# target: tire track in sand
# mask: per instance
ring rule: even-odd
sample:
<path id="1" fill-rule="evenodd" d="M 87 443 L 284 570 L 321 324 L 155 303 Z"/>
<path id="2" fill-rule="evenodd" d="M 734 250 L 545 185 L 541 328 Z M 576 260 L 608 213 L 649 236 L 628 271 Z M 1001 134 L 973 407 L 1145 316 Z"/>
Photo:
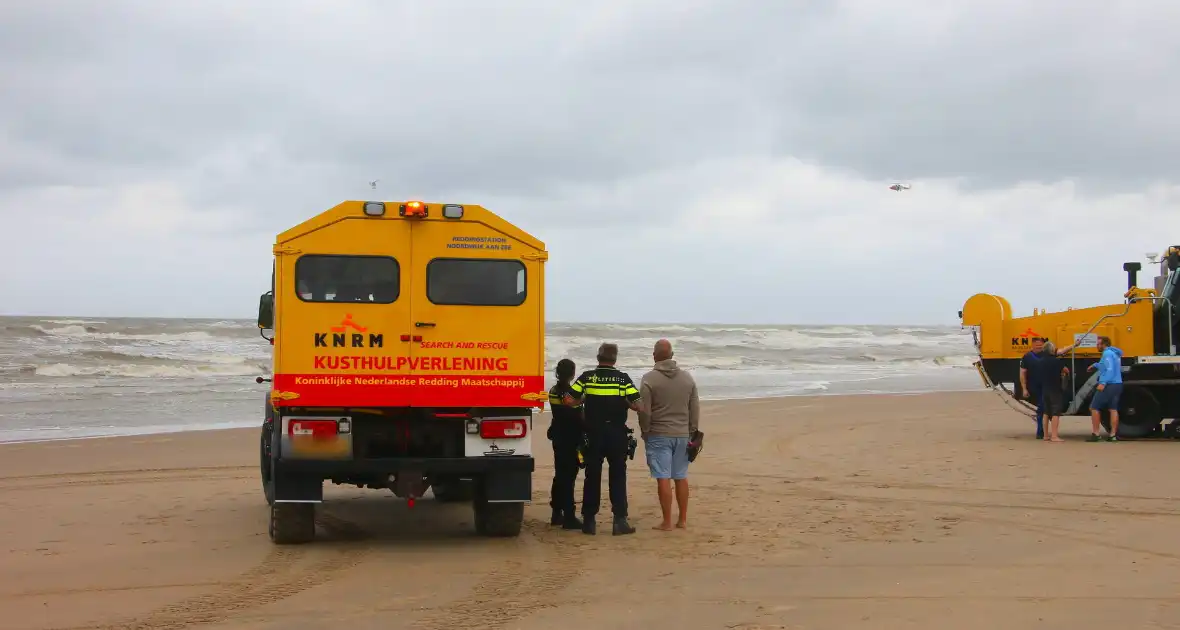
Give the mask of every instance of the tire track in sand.
<path id="1" fill-rule="evenodd" d="M 853 494 L 802 483 L 787 489 L 761 489 L 757 492 L 763 496 L 771 496 L 889 506 L 924 505 L 957 509 L 966 512 L 957 519 L 1010 527 L 1042 534 L 1049 525 L 1014 520 L 990 515 L 994 512 L 1057 513 L 1068 513 L 1106 517 L 1179 517 L 1180 512 L 1114 508 L 1107 505 L 1097 506 L 1080 504 L 1066 505 L 1025 504 L 984 500 L 979 502 L 963 500 L 905 496 L 881 496 Z M 1071 529 L 1055 523 L 1051 526 L 1055 536 L 1083 543 L 1091 544 L 1173 561 L 1180 561 L 1180 554 L 1113 542 L 1097 534 Z M 956 490 L 961 497 L 973 493 L 992 494 L 997 490 L 964 487 Z M 813 478 L 806 481 L 840 487 L 846 485 L 841 482 L 829 482 L 823 478 Z M 933 486 L 939 493 L 946 493 L 951 489 L 944 486 Z M 702 488 L 721 490 L 722 486 L 702 484 Z M 1155 497 L 1142 497 L 1143 500 L 1158 501 Z M 911 490 L 922 484 L 908 484 Z"/>
<path id="2" fill-rule="evenodd" d="M 257 466 L 251 465 L 225 465 L 221 466 L 210 466 L 124 469 L 65 473 L 45 473 L 26 475 L 16 475 L 0 476 L 0 483 L 12 481 L 31 480 L 74 479 L 83 478 L 87 479 L 96 478 L 145 474 L 162 474 L 210 471 L 226 471 L 231 470 L 250 471 L 257 470 Z"/>
<path id="3" fill-rule="evenodd" d="M 960 487 L 945 485 L 887 481 L 854 481 L 816 476 L 726 473 L 706 473 L 695 473 L 698 477 L 740 480 L 770 480 L 782 482 L 783 486 L 758 489 L 760 493 L 770 496 L 797 497 L 876 504 L 909 504 L 968 509 L 999 509 L 1120 516 L 1161 517 L 1180 517 L 1180 510 L 1170 509 L 1175 500 L 1158 497 L 1071 493 L 1052 493 L 1053 502 L 1045 502 L 1046 492 L 1015 489 Z M 856 488 L 871 490 L 914 492 L 938 495 L 951 495 L 957 498 L 944 498 L 906 494 L 862 494 L 854 492 Z M 1145 508 L 1112 506 L 1107 501 L 1117 499 L 1124 503 L 1139 503 L 1156 504 Z M 721 491 L 734 488 L 733 485 L 706 483 L 699 487 Z M 998 495 L 1010 499 L 1002 502 L 991 498 Z M 1016 500 L 1023 498 L 1040 499 L 1034 502 Z M 1163 502 L 1165 507 L 1156 507 Z"/>
<path id="4" fill-rule="evenodd" d="M 219 479 L 249 479 L 252 474 L 257 476 L 257 468 L 249 466 L 217 466 L 215 467 L 201 467 L 121 470 L 78 473 L 58 473 L 0 477 L 0 492 L 6 492 L 55 489 L 73 487 L 92 487 L 152 483 L 169 483 L 191 481 L 203 481 Z"/>
<path id="5" fill-rule="evenodd" d="M 1042 503 L 985 500 L 977 501 L 969 500 L 972 488 L 963 488 L 956 493 L 963 499 L 933 498 L 901 495 L 889 496 L 857 494 L 832 491 L 821 487 L 810 487 L 802 484 L 792 492 L 769 491 L 771 495 L 784 494 L 794 496 L 805 496 L 816 499 L 890 505 L 911 504 L 975 510 L 1009 510 L 1090 515 L 1138 517 L 1180 517 L 1180 511 L 1168 510 L 1121 508 L 1104 505 L 1100 506 L 1086 505 L 1082 502 L 1074 505 Z M 937 492 L 948 493 L 946 489 Z"/>
<path id="6" fill-rule="evenodd" d="M 223 582 L 216 590 L 166 605 L 141 616 L 109 624 L 77 626 L 61 630 L 177 630 L 224 621 L 246 610 L 271 604 L 333 580 L 342 572 L 361 563 L 371 550 L 364 546 L 346 545 L 328 548 L 329 557 L 302 567 L 295 565 L 313 551 L 315 547 L 274 546 L 258 565 L 232 579 Z M 335 541 L 360 541 L 367 535 L 360 527 L 327 513 L 317 513 L 315 522 Z"/>
<path id="7" fill-rule="evenodd" d="M 881 489 L 942 491 L 953 493 L 969 492 L 1027 496 L 1042 499 L 1045 495 L 1045 490 L 1033 489 L 963 486 L 927 483 L 890 479 L 874 479 L 868 473 L 857 475 L 869 479 L 859 480 L 825 477 L 807 474 L 751 473 L 716 471 L 702 471 L 692 473 L 700 477 L 728 479 L 738 481 L 749 479 L 780 481 L 787 483 L 822 482 L 835 486 L 866 487 Z M 1052 496 L 1087 499 L 1108 499 L 1174 503 L 1175 499 L 1171 497 L 1128 494 L 1114 494 L 1053 491 Z"/>
<path id="8" fill-rule="evenodd" d="M 1098 547 L 1140 554 L 1151 557 L 1173 561 L 1180 561 L 1180 553 L 1138 547 L 1115 541 L 1110 541 L 1109 537 L 1096 533 L 1077 530 L 1054 523 L 1051 527 L 1053 536 Z M 976 515 L 970 515 L 964 518 L 978 522 L 1001 526 L 1006 526 L 1036 534 L 1044 534 L 1050 526 L 1042 524 L 1017 521 L 1015 520 Z"/>
<path id="9" fill-rule="evenodd" d="M 524 524 L 528 537 L 517 541 L 522 549 L 484 575 L 471 591 L 446 605 L 429 610 L 410 627 L 422 630 L 453 630 L 457 628 L 488 630 L 502 628 L 537 611 L 556 606 L 554 599 L 572 581 L 583 574 L 583 545 L 571 545 L 568 540 L 549 535 L 549 524 L 530 519 Z"/>

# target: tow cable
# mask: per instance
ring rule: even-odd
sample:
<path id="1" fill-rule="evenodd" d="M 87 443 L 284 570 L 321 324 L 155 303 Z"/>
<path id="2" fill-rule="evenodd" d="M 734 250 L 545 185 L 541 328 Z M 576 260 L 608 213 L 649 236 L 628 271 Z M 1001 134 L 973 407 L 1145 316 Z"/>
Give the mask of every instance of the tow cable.
<path id="1" fill-rule="evenodd" d="M 972 326 L 972 333 L 974 344 L 979 360 L 974 363 L 986 387 L 996 393 L 1007 406 L 1021 414 L 1026 416 L 1035 422 L 1036 416 L 1036 408 L 1022 399 L 1018 399 L 1013 391 L 1008 390 L 1003 384 L 994 384 L 983 367 L 982 351 L 976 329 Z"/>

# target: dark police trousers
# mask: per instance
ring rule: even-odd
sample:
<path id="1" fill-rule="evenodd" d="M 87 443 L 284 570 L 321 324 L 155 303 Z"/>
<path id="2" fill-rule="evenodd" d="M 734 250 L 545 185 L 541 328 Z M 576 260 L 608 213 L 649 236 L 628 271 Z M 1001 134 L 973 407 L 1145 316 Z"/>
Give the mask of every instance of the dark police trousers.
<path id="1" fill-rule="evenodd" d="M 577 450 L 582 441 L 582 431 L 580 426 L 555 420 L 552 427 L 552 444 L 554 460 L 554 474 L 551 490 L 551 507 L 555 510 L 562 510 L 571 517 L 575 512 L 575 501 L 574 488 L 578 471 Z"/>
<path id="2" fill-rule="evenodd" d="M 609 491 L 612 510 L 615 517 L 626 517 L 628 513 L 626 486 L 626 457 L 628 438 L 625 423 L 612 423 L 590 422 L 587 429 L 588 443 L 583 491 L 582 513 L 584 518 L 592 518 L 598 513 L 600 505 L 602 466 L 605 461 L 609 467 Z"/>

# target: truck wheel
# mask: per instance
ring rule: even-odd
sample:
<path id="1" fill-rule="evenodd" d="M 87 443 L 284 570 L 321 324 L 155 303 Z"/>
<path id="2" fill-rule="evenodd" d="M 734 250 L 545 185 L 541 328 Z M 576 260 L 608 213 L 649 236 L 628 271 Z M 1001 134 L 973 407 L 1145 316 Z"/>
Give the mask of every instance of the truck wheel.
<path id="1" fill-rule="evenodd" d="M 1162 421 L 1160 405 L 1154 395 L 1148 388 L 1139 386 L 1124 386 L 1124 390 L 1120 400 L 1118 437 L 1132 439 L 1146 438 L 1156 431 Z M 1111 425 L 1108 417 L 1104 414 L 1099 423 L 1109 434 Z"/>
<path id="2" fill-rule="evenodd" d="M 448 503 L 473 501 L 474 493 L 474 483 L 470 480 L 451 478 L 432 483 L 432 491 L 437 501 Z"/>
<path id="3" fill-rule="evenodd" d="M 491 503 L 484 501 L 474 503 L 476 529 L 479 534 L 494 537 L 514 537 L 519 535 L 522 528 L 524 513 L 524 502 Z"/>
<path id="4" fill-rule="evenodd" d="M 300 544 L 310 542 L 315 538 L 315 504 L 309 503 L 272 503 L 270 507 L 270 514 L 269 535 L 273 543 L 282 545 L 289 544 Z"/>
<path id="5" fill-rule="evenodd" d="M 260 478 L 266 500 L 269 506 L 274 504 L 274 484 L 272 476 L 270 445 L 271 433 L 264 427 L 260 441 Z"/>
<path id="6" fill-rule="evenodd" d="M 269 506 L 274 503 L 274 490 L 272 456 L 274 421 L 274 415 L 269 392 L 264 397 L 264 421 L 262 425 L 260 439 L 260 478 L 266 500 Z"/>

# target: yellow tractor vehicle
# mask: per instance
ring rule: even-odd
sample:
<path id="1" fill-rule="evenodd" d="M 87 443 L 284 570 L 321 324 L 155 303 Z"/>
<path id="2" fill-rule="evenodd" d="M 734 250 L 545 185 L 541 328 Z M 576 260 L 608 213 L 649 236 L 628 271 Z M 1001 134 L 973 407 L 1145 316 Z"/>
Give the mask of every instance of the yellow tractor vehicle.
<path id="1" fill-rule="evenodd" d="M 261 425 L 260 448 L 261 481 L 271 512 L 269 537 L 277 544 L 301 543 L 314 539 L 316 504 L 322 502 L 324 481 L 391 491 L 411 503 L 431 488 L 436 500 L 473 502 L 476 530 L 484 535 L 515 536 L 521 531 L 524 505 L 532 495 L 532 415 L 544 405 L 544 265 L 548 255 L 542 242 L 481 206 L 418 202 L 346 201 L 276 236 L 271 289 L 260 298 L 258 327 L 273 346 L 273 374 Z"/>
<path id="2" fill-rule="evenodd" d="M 976 363 L 985 386 L 1007 395 L 1031 415 L 1035 414 L 1035 401 L 1027 400 L 1019 382 L 1020 360 L 1037 339 L 1051 341 L 1059 348 L 1074 347 L 1062 357 L 1069 371 L 1066 416 L 1090 416 L 1089 404 L 1096 389 L 1098 372 L 1087 369 L 1098 360 L 1097 338 L 1105 335 L 1122 353 L 1123 393 L 1119 402 L 1119 438 L 1180 437 L 1180 372 L 1180 357 L 1175 344 L 1180 340 L 1180 273 L 1180 247 L 1169 247 L 1159 262 L 1159 273 L 1152 288 L 1137 288 L 1136 276 L 1143 266 L 1135 261 L 1122 265 L 1128 276 L 1128 288 L 1121 303 L 1054 312 L 1035 310 L 1032 316 L 1014 317 L 1009 302 L 1003 297 L 983 293 L 970 296 L 959 313 L 963 326 L 972 327 L 979 358 Z M 1110 422 L 1104 413 L 1101 422 L 1109 432 Z"/>

